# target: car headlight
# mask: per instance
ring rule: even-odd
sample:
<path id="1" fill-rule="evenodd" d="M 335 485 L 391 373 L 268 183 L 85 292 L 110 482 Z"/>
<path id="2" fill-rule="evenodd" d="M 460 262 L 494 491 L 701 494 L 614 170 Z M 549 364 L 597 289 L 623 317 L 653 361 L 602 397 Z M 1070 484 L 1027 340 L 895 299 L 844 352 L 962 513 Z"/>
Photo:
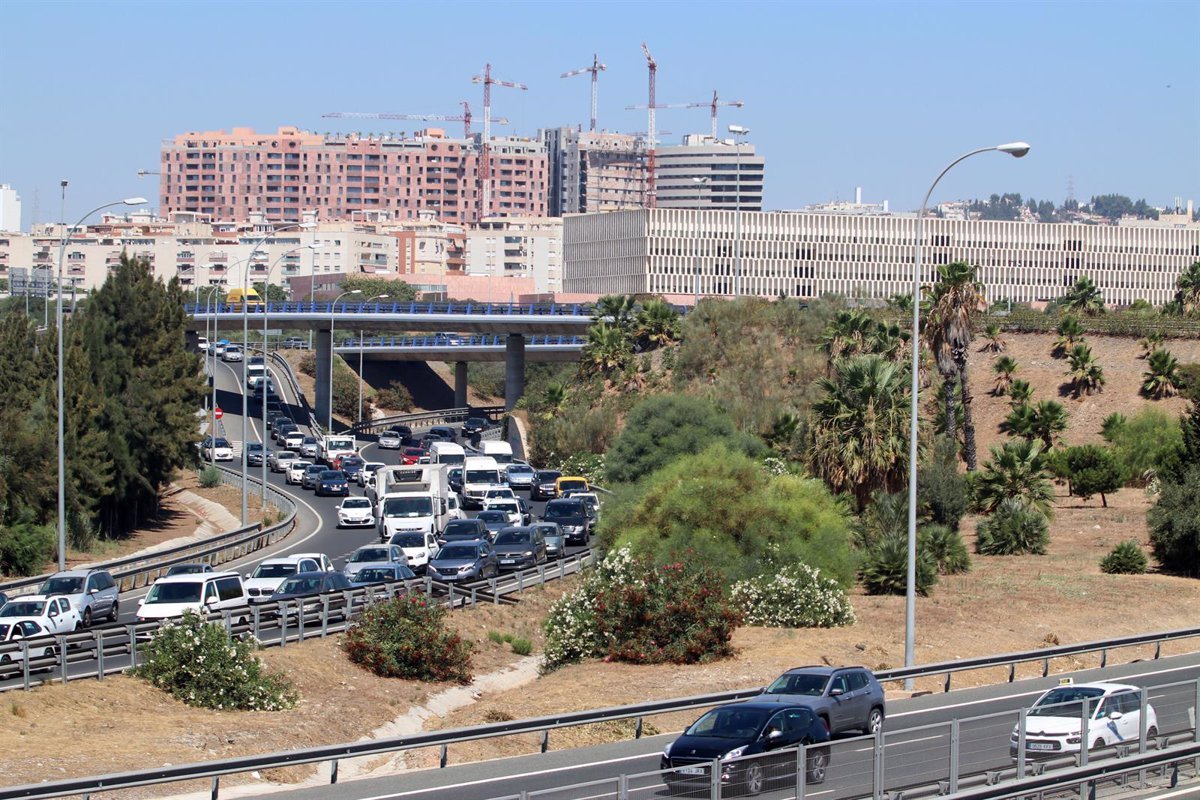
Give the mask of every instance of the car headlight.
<path id="1" fill-rule="evenodd" d="M 470 571 L 475 568 L 473 564 L 468 564 L 459 568 L 459 572 L 466 572 Z"/>
<path id="2" fill-rule="evenodd" d="M 664 748 L 662 754 L 663 758 L 669 758 L 670 756 L 671 748 L 673 743 L 668 743 Z"/>
<path id="3" fill-rule="evenodd" d="M 1081 737 L 1078 735 L 1074 735 L 1072 736 L 1068 736 L 1066 740 L 1067 744 L 1079 744 L 1081 741 Z"/>
<path id="4" fill-rule="evenodd" d="M 730 760 L 738 758 L 742 756 L 747 748 L 747 746 L 741 746 L 728 752 L 721 757 L 722 761 Z"/>
<path id="5" fill-rule="evenodd" d="M 528 558 L 529 558 L 533 557 L 534 553 L 531 551 L 527 551 L 523 553 L 523 557 Z"/>

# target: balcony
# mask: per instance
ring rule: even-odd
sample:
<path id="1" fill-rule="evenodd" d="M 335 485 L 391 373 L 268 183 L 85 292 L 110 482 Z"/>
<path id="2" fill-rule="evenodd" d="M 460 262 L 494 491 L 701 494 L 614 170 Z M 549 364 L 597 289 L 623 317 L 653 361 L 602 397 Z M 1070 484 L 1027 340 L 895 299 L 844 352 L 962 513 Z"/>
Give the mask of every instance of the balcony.
<path id="1" fill-rule="evenodd" d="M 225 264 L 228 262 L 229 258 L 228 254 L 224 252 L 213 252 L 209 254 L 208 260 L 214 264 Z"/>
<path id="2" fill-rule="evenodd" d="M 105 262 L 105 266 L 111 266 L 120 263 L 121 253 L 120 251 L 111 251 L 106 255 Z"/>

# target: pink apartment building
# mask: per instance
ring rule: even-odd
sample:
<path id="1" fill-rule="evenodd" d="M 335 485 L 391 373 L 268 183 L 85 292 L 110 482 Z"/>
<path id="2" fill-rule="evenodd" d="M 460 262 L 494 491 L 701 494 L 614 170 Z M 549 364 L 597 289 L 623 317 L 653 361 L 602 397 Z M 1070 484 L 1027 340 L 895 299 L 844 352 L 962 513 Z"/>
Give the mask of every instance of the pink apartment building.
<path id="1" fill-rule="evenodd" d="M 545 216 L 548 173 L 546 150 L 540 142 L 517 138 L 493 138 L 491 145 L 490 208 L 482 209 L 480 137 L 450 138 L 442 129 L 425 129 L 412 138 L 318 134 L 281 126 L 276 133 L 259 133 L 247 128 L 181 134 L 162 144 L 159 210 L 169 219 L 177 212 L 191 212 L 212 220 L 244 220 L 261 213 L 267 220 L 301 222 L 305 212 L 317 211 L 319 220 L 342 220 L 366 212 L 394 220 L 417 219 L 421 211 L 431 211 L 444 222 L 469 223 L 488 216 Z"/>

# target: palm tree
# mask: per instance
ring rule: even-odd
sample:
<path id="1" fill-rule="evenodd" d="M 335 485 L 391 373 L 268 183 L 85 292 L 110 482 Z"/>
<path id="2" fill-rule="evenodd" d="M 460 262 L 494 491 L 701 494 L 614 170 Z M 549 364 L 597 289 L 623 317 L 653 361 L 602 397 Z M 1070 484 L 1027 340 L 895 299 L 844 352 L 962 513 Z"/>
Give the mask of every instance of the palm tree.
<path id="1" fill-rule="evenodd" d="M 764 441 L 776 452 L 785 457 L 789 457 L 793 454 L 797 433 L 803 429 L 803 421 L 801 417 L 791 412 L 784 412 L 773 423 L 770 431 L 763 435 Z"/>
<path id="2" fill-rule="evenodd" d="M 849 358 L 864 354 L 867 350 L 867 343 L 874 333 L 875 321 L 863 311 L 855 310 L 853 311 L 840 311 L 828 325 L 822 337 L 823 347 L 829 364 L 840 358 Z"/>
<path id="3" fill-rule="evenodd" d="M 1068 376 L 1070 380 L 1073 394 L 1078 399 L 1082 394 L 1090 395 L 1100 392 L 1105 382 L 1102 369 L 1093 356 L 1089 346 L 1081 343 L 1074 346 L 1068 356 L 1069 363 Z"/>
<path id="4" fill-rule="evenodd" d="M 562 383 L 556 382 L 552 382 L 545 387 L 542 397 L 542 402 L 545 407 L 544 416 L 548 419 L 552 419 L 560 414 L 564 408 L 567 397 L 567 387 Z"/>
<path id="5" fill-rule="evenodd" d="M 1051 354 L 1055 357 L 1062 357 L 1076 344 L 1083 340 L 1085 331 L 1079 319 L 1072 315 L 1067 315 L 1062 318 L 1056 330 L 1058 336 Z"/>
<path id="6" fill-rule="evenodd" d="M 1195 315 L 1200 313 L 1200 261 L 1195 261 L 1183 272 L 1177 282 L 1176 302 L 1182 307 L 1184 315 Z"/>
<path id="7" fill-rule="evenodd" d="M 1001 425 L 1003 430 L 1013 435 L 1027 439 L 1033 439 L 1037 438 L 1034 432 L 1037 424 L 1037 413 L 1033 407 L 1027 404 L 1022 404 L 1014 407 Z"/>
<path id="8" fill-rule="evenodd" d="M 814 475 L 823 478 L 833 491 L 852 493 L 861 509 L 875 490 L 897 491 L 904 486 L 907 473 L 909 406 L 906 374 L 902 367 L 875 354 L 837 362 L 834 375 L 818 382 L 824 396 L 813 405 L 810 425 L 808 463 Z"/>
<path id="9" fill-rule="evenodd" d="M 1035 415 L 1035 424 L 1032 432 L 1036 438 L 1040 439 L 1046 451 L 1052 449 L 1060 438 L 1059 434 L 1068 427 L 1068 415 L 1065 408 L 1061 403 L 1051 400 L 1045 400 L 1037 403 L 1033 408 Z"/>
<path id="10" fill-rule="evenodd" d="M 635 299 L 628 295 L 606 295 L 599 298 L 596 304 L 595 313 L 595 318 L 599 321 L 605 322 L 623 331 L 627 331 L 631 327 L 632 319 L 636 305 Z"/>
<path id="11" fill-rule="evenodd" d="M 629 356 L 629 348 L 626 336 L 620 329 L 602 320 L 592 324 L 588 331 L 588 342 L 584 345 L 582 363 L 606 374 L 622 368 Z"/>
<path id="12" fill-rule="evenodd" d="M 948 387 L 943 389 L 943 399 L 948 438 L 955 439 L 954 381 L 957 381 L 963 412 L 963 454 L 968 470 L 976 469 L 975 431 L 971 410 L 972 399 L 968 379 L 969 346 L 972 338 L 971 324 L 984 301 L 982 285 L 976 280 L 976 268 L 965 262 L 954 262 L 938 266 L 939 281 L 932 289 L 926 328 L 929 332 L 930 349 L 935 355 L 939 372 L 946 378 Z"/>
<path id="13" fill-rule="evenodd" d="M 1021 379 L 1013 379 L 1009 387 L 1008 392 L 1010 399 L 1010 406 L 1014 409 L 1027 404 L 1032 398 L 1033 391 L 1031 385 L 1028 381 Z"/>
<path id="14" fill-rule="evenodd" d="M 912 310 L 913 298 L 912 293 L 907 293 L 903 294 L 895 294 L 887 299 L 887 305 L 890 310 L 905 312 L 911 314 Z"/>
<path id="15" fill-rule="evenodd" d="M 1139 340 L 1139 345 L 1142 349 L 1139 359 L 1146 359 L 1154 351 L 1160 348 L 1164 340 L 1164 334 L 1157 332 L 1151 332 Z"/>
<path id="16" fill-rule="evenodd" d="M 633 325 L 636 336 L 643 343 L 653 348 L 662 347 L 679 339 L 679 313 L 670 305 L 658 297 L 646 302 L 634 320 Z"/>
<path id="17" fill-rule="evenodd" d="M 1103 313 L 1105 309 L 1104 299 L 1099 289 L 1087 275 L 1079 277 L 1072 287 L 1059 301 L 1059 306 L 1073 312 L 1093 316 Z"/>
<path id="18" fill-rule="evenodd" d="M 1018 362 L 1010 356 L 1001 356 L 993 363 L 993 371 L 996 375 L 992 395 L 997 396 L 1003 396 L 1008 393 L 1013 382 L 1012 374 L 1018 369 Z"/>
<path id="19" fill-rule="evenodd" d="M 908 355 L 911 351 L 908 345 L 911 339 L 911 333 L 895 323 L 889 323 L 877 322 L 867 344 L 869 352 L 883 356 L 895 362 L 900 363 L 909 360 Z"/>
<path id="20" fill-rule="evenodd" d="M 983 352 L 1000 353 L 1006 349 L 1007 343 L 999 326 L 994 323 L 989 323 L 985 329 L 984 337 L 987 341 L 982 349 Z"/>
<path id="21" fill-rule="evenodd" d="M 1127 422 L 1127 418 L 1122 414 L 1118 412 L 1113 412 L 1102 421 L 1101 435 L 1108 443 L 1113 443 L 1119 432 L 1123 429 Z"/>
<path id="22" fill-rule="evenodd" d="M 1168 350 L 1159 349 L 1152 352 L 1147 361 L 1148 370 L 1143 375 L 1142 392 L 1156 399 L 1161 399 L 1174 396 L 1178 394 L 1181 377 L 1179 373 L 1178 361 Z"/>
<path id="23" fill-rule="evenodd" d="M 1053 490 L 1042 442 L 1017 439 L 991 447 L 991 458 L 976 475 L 970 477 L 973 509 L 979 513 L 990 514 L 1005 500 L 1010 498 L 1017 499 L 1049 516 L 1051 512 L 1050 504 L 1053 498 Z"/>

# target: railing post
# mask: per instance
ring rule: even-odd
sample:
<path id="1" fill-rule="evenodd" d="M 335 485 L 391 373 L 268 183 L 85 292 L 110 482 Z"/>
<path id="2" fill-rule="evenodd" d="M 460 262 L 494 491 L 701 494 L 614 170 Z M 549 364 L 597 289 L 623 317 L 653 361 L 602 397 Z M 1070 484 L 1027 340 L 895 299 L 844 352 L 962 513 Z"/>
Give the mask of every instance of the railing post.
<path id="1" fill-rule="evenodd" d="M 68 682 L 68 665 L 66 641 L 65 635 L 59 635 L 57 638 L 61 661 L 61 672 L 62 684 L 65 686 Z"/>
<path id="2" fill-rule="evenodd" d="M 628 800 L 628 777 L 626 773 L 622 773 L 618 776 L 617 795 L 617 800 Z"/>
<path id="3" fill-rule="evenodd" d="M 807 747 L 801 744 L 797 750 L 796 771 L 796 800 L 804 800 L 806 794 L 807 774 Z"/>
<path id="4" fill-rule="evenodd" d="M 958 781 L 960 770 L 960 720 L 956 717 L 951 721 L 950 738 L 949 791 L 950 794 L 957 792 Z"/>
<path id="5" fill-rule="evenodd" d="M 329 596 L 322 596 L 322 602 L 321 625 L 321 638 L 326 638 L 327 634 L 329 613 Z M 348 607 L 350 601 L 346 601 Z"/>
<path id="6" fill-rule="evenodd" d="M 280 645 L 281 649 L 286 646 L 287 630 L 286 601 L 281 600 L 278 604 L 278 609 L 280 624 Z"/>
<path id="7" fill-rule="evenodd" d="M 261 616 L 261 607 L 255 604 L 252 608 L 253 626 L 252 635 L 256 641 L 261 641 L 261 630 L 260 626 Z"/>
<path id="8" fill-rule="evenodd" d="M 1089 753 L 1088 752 L 1090 745 L 1090 725 L 1089 704 L 1087 699 L 1081 700 L 1080 723 L 1080 748 L 1079 767 L 1087 766 Z M 1081 783 L 1081 790 L 1084 788 Z"/>
<path id="9" fill-rule="evenodd" d="M 548 744 L 549 728 L 542 730 L 541 734 L 540 751 L 542 753 L 546 753 L 548 750 Z"/>
<path id="10" fill-rule="evenodd" d="M 334 758 L 331 762 L 330 785 L 337 784 L 338 778 L 339 760 Z"/>
<path id="11" fill-rule="evenodd" d="M 30 666 L 29 661 L 30 659 L 28 643 L 22 640 L 21 648 L 23 659 L 23 689 L 27 692 L 30 688 Z"/>
<path id="12" fill-rule="evenodd" d="M 219 800 L 219 776 L 214 776 L 211 780 L 211 785 L 210 800 Z"/>
<path id="13" fill-rule="evenodd" d="M 1200 744 L 1200 677 L 1196 682 L 1192 719 L 1193 731 L 1193 741 Z"/>
<path id="14" fill-rule="evenodd" d="M 882 800 L 884 787 L 884 774 L 883 761 L 884 757 L 883 738 L 883 732 L 880 730 L 875 733 L 873 745 L 872 796 L 873 800 Z"/>
<path id="15" fill-rule="evenodd" d="M 641 739 L 643 732 L 643 717 L 639 716 L 636 720 L 635 731 L 635 739 Z"/>
<path id="16" fill-rule="evenodd" d="M 444 768 L 447 766 L 448 754 L 448 744 L 442 744 L 440 750 L 440 755 L 439 764 L 440 768 Z"/>
<path id="17" fill-rule="evenodd" d="M 97 679 L 102 682 L 104 678 L 104 651 L 103 630 L 97 630 L 92 633 L 95 644 L 97 667 Z"/>
<path id="18" fill-rule="evenodd" d="M 137 660 L 137 649 L 136 624 L 129 624 L 127 628 L 129 639 L 130 667 L 136 669 L 138 665 Z"/>
<path id="19" fill-rule="evenodd" d="M 721 783 L 720 779 L 721 771 L 719 758 L 715 758 L 711 760 L 710 771 L 710 800 L 720 800 L 720 793 Z"/>
<path id="20" fill-rule="evenodd" d="M 1023 707 L 1019 712 L 1018 723 L 1017 754 L 1017 769 L 1016 773 L 1018 779 L 1025 777 L 1026 769 L 1027 716 L 1029 711 Z"/>
<path id="21" fill-rule="evenodd" d="M 304 601 L 298 599 L 296 604 L 298 621 L 298 642 L 302 642 L 304 639 L 305 616 Z"/>

